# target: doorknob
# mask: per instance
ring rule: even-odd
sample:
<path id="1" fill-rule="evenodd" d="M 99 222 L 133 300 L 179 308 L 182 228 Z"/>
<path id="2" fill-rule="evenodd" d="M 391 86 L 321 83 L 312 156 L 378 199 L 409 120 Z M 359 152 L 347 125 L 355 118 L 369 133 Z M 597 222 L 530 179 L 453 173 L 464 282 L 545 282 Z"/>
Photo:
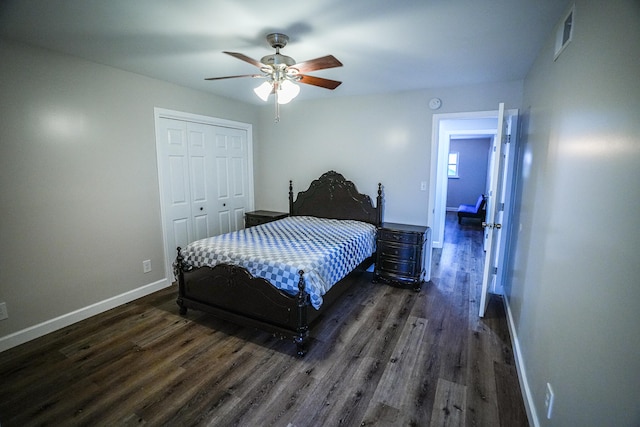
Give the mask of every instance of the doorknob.
<path id="1" fill-rule="evenodd" d="M 484 228 L 488 228 L 493 229 L 491 228 L 501 229 L 501 224 L 499 224 L 487 223 L 483 221 L 482 223 L 482 227 Z"/>
<path id="2" fill-rule="evenodd" d="M 203 211 L 203 207 L 200 207 L 200 211 Z"/>

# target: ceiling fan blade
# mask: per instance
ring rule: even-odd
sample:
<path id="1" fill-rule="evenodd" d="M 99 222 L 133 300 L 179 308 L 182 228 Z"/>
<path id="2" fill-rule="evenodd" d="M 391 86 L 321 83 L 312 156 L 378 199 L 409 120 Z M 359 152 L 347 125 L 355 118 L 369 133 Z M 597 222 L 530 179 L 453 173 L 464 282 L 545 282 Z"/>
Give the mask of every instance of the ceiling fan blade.
<path id="1" fill-rule="evenodd" d="M 247 74 L 243 75 L 237 75 L 231 76 L 217 77 L 205 78 L 205 80 L 219 80 L 223 79 L 242 78 L 246 77 L 259 78 L 264 77 L 264 75 L 260 74 Z"/>
<path id="2" fill-rule="evenodd" d="M 338 87 L 342 82 L 323 78 L 306 75 L 300 75 L 300 79 L 299 82 L 316 86 L 332 90 Z"/>
<path id="3" fill-rule="evenodd" d="M 264 67 L 265 65 L 260 62 L 245 55 L 241 53 L 232 52 L 224 51 L 223 53 L 227 54 L 260 68 Z"/>
<path id="4" fill-rule="evenodd" d="M 326 56 L 310 60 L 295 64 L 290 67 L 298 69 L 300 73 L 304 73 L 312 71 L 331 68 L 343 66 L 341 62 L 332 55 L 328 55 Z"/>

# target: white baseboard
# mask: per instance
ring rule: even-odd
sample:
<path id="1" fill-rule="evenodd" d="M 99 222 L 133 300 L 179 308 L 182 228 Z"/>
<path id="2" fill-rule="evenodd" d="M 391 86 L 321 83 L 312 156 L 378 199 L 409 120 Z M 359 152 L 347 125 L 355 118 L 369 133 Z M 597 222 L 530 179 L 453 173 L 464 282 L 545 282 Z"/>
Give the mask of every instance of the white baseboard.
<path id="1" fill-rule="evenodd" d="M 166 278 L 155 282 L 107 299 L 91 305 L 57 317 L 0 338 L 0 352 L 7 350 L 65 327 L 111 309 L 170 286 L 171 284 Z"/>
<path id="2" fill-rule="evenodd" d="M 540 423 L 537 414 L 536 408 L 528 381 L 519 343 L 511 310 L 508 302 L 508 298 L 505 296 L 503 300 L 507 315 L 507 321 L 511 338 L 518 377 L 527 415 L 529 422 L 532 427 L 540 427 Z"/>

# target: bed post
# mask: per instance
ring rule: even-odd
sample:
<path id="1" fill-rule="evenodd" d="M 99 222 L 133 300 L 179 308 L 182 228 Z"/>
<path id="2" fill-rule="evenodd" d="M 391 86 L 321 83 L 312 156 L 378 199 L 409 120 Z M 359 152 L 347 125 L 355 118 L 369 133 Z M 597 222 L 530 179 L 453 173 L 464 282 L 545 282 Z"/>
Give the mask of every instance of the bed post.
<path id="1" fill-rule="evenodd" d="M 306 342 L 309 331 L 309 326 L 307 321 L 308 293 L 306 292 L 304 279 L 303 277 L 304 271 L 300 270 L 298 274 L 300 276 L 298 284 L 297 304 L 298 310 L 298 323 L 297 334 L 294 338 L 297 348 L 297 355 L 302 358 L 306 353 Z"/>
<path id="2" fill-rule="evenodd" d="M 294 203 L 293 196 L 293 191 L 292 180 L 290 180 L 289 183 L 289 215 L 292 216 L 293 214 L 293 201 Z"/>
<path id="3" fill-rule="evenodd" d="M 378 189 L 376 203 L 377 219 L 377 226 L 381 226 L 382 224 L 382 185 L 380 182 L 378 185 Z"/>
<path id="4" fill-rule="evenodd" d="M 177 246 L 177 255 L 176 262 L 174 266 L 174 274 L 178 282 L 178 297 L 176 302 L 179 307 L 179 313 L 184 316 L 187 312 L 187 308 L 184 304 L 183 299 L 185 292 L 184 276 L 183 263 L 184 259 L 181 254 L 181 248 Z"/>

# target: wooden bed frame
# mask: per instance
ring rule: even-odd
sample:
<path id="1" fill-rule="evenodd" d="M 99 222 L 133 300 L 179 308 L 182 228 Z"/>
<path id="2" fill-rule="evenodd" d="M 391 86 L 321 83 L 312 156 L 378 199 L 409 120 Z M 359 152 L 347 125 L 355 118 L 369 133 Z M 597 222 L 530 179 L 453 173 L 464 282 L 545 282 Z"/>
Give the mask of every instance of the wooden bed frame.
<path id="1" fill-rule="evenodd" d="M 309 296 L 305 289 L 303 271 L 299 271 L 298 294 L 293 296 L 277 289 L 265 279 L 254 277 L 244 268 L 227 264 L 219 264 L 212 268 L 208 267 L 194 268 L 185 263 L 178 248 L 178 254 L 175 266 L 179 289 L 177 303 L 183 316 L 189 308 L 204 311 L 231 322 L 264 330 L 284 339 L 290 338 L 296 343 L 298 356 L 304 356 L 310 328 L 319 317 L 350 285 L 349 275 L 334 285 L 323 297 L 323 303 L 319 310 L 312 307 Z M 382 222 L 382 185 L 378 184 L 377 202 L 375 208 L 369 196 L 358 192 L 354 184 L 335 171 L 329 171 L 312 182 L 308 190 L 298 193 L 297 199 L 293 201 L 293 183 L 289 182 L 289 212 L 291 216 L 312 216 L 336 219 L 352 219 L 370 223 L 379 226 Z M 374 262 L 375 254 L 358 266 L 354 271 L 368 268 Z"/>

